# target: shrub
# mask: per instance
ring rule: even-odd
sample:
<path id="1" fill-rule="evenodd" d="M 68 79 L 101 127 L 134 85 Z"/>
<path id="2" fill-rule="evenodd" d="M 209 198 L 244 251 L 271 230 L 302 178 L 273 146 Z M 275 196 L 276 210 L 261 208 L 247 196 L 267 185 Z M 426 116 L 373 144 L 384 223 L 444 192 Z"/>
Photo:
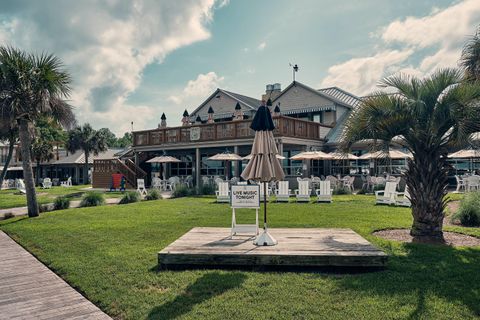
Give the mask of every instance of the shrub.
<path id="1" fill-rule="evenodd" d="M 214 195 L 215 193 L 215 186 L 211 184 L 206 184 L 199 186 L 196 190 L 198 195 Z"/>
<path id="2" fill-rule="evenodd" d="M 39 212 L 40 213 L 48 212 L 51 211 L 51 210 L 48 204 L 38 204 Z"/>
<path id="3" fill-rule="evenodd" d="M 378 184 L 380 185 L 375 185 L 373 189 L 375 191 L 381 191 L 385 190 L 385 185 L 383 184 Z"/>
<path id="4" fill-rule="evenodd" d="M 461 202 L 458 212 L 453 216 L 452 220 L 459 220 L 463 226 L 480 226 L 480 192 L 473 192 L 471 193 L 467 193 Z"/>
<path id="5" fill-rule="evenodd" d="M 54 202 L 54 210 L 59 210 L 68 209 L 70 206 L 70 200 L 68 197 L 64 196 L 60 196 L 56 198 Z"/>
<path id="6" fill-rule="evenodd" d="M 369 191 L 363 188 L 361 189 L 356 193 L 359 195 L 363 195 L 368 193 Z"/>
<path id="7" fill-rule="evenodd" d="M 86 193 L 85 193 L 80 204 L 81 207 L 87 207 L 103 205 L 105 201 L 103 194 L 96 192 L 91 191 Z"/>
<path id="8" fill-rule="evenodd" d="M 351 194 L 351 190 L 347 188 L 343 187 L 336 187 L 335 189 L 334 187 L 333 194 L 336 195 L 346 195 Z"/>
<path id="9" fill-rule="evenodd" d="M 145 197 L 145 200 L 157 200 L 162 199 L 162 197 L 160 191 L 157 189 L 150 189 Z"/>
<path id="10" fill-rule="evenodd" d="M 130 191 L 125 193 L 119 203 L 120 204 L 125 204 L 137 202 L 140 200 L 140 195 L 138 192 L 134 192 Z"/>
<path id="11" fill-rule="evenodd" d="M 187 187 L 183 185 L 180 185 L 176 187 L 172 194 L 172 198 L 176 198 L 190 196 L 195 194 L 194 190 L 190 189 Z"/>

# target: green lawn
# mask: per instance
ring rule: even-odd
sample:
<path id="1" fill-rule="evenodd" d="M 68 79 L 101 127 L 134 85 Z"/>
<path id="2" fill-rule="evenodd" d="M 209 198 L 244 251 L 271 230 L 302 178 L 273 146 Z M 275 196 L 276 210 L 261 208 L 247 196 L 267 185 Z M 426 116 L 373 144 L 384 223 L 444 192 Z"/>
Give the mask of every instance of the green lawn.
<path id="1" fill-rule="evenodd" d="M 36 188 L 37 192 L 37 201 L 42 204 L 49 203 L 53 202 L 56 197 L 63 195 L 69 196 L 73 199 L 80 199 L 81 195 L 87 191 L 81 189 L 84 189 L 90 187 L 90 185 L 76 185 L 69 187 L 63 187 L 59 186 L 48 189 Z M 15 189 L 11 189 L 7 190 L 0 190 L 0 209 L 3 209 L 17 207 L 26 206 L 26 196 Z M 105 197 L 113 198 L 122 196 L 122 193 L 118 192 L 107 192 Z"/>
<path id="2" fill-rule="evenodd" d="M 480 248 L 456 248 L 414 244 L 406 245 L 373 237 L 370 233 L 376 229 L 407 227 L 412 223 L 409 209 L 373 205 L 373 196 L 334 196 L 334 204 L 269 204 L 271 227 L 332 227 L 351 228 L 391 255 L 387 270 L 366 273 L 264 272 L 213 270 L 171 271 L 157 271 L 157 252 L 194 226 L 230 226 L 231 215 L 228 205 L 214 204 L 212 198 L 186 198 L 137 203 L 128 205 L 73 209 L 42 214 L 39 218 L 12 219 L 0 222 L 0 227 L 110 315 L 118 319 L 375 319 L 472 319 L 480 316 Z M 451 227 L 455 230 L 480 237 L 480 229 Z M 241 211 L 240 221 L 252 220 L 254 214 L 250 212 Z"/>

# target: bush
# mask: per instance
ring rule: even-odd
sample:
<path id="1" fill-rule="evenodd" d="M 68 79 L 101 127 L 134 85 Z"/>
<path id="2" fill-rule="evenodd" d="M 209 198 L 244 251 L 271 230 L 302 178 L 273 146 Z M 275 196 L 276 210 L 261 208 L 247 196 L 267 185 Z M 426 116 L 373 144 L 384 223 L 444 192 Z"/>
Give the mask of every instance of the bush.
<path id="1" fill-rule="evenodd" d="M 60 196 L 56 198 L 54 202 L 54 210 L 59 210 L 68 209 L 70 206 L 70 200 L 68 197 L 64 196 Z"/>
<path id="2" fill-rule="evenodd" d="M 162 197 L 160 191 L 157 189 L 150 189 L 145 197 L 145 200 L 157 200 L 162 199 Z"/>
<path id="3" fill-rule="evenodd" d="M 368 193 L 369 191 L 363 188 L 361 189 L 356 193 L 359 195 L 363 195 Z"/>
<path id="4" fill-rule="evenodd" d="M 134 192 L 130 191 L 125 193 L 119 203 L 120 204 L 125 204 L 137 202 L 140 200 L 140 195 L 138 192 Z"/>
<path id="5" fill-rule="evenodd" d="M 178 185 L 175 189 L 172 194 L 172 198 L 176 198 L 190 196 L 195 194 L 194 190 L 190 189 L 187 187 L 183 185 Z"/>
<path id="6" fill-rule="evenodd" d="M 452 220 L 459 220 L 463 226 L 480 226 L 480 192 L 473 192 L 471 193 L 467 193 L 461 202 L 458 212 L 453 216 Z"/>
<path id="7" fill-rule="evenodd" d="M 378 184 L 380 185 L 375 185 L 373 189 L 375 191 L 381 191 L 385 190 L 385 185 L 383 184 Z"/>
<path id="8" fill-rule="evenodd" d="M 197 188 L 196 191 L 198 195 L 214 195 L 215 193 L 215 186 L 211 184 L 204 184 Z"/>
<path id="9" fill-rule="evenodd" d="M 336 187 L 335 189 L 334 187 L 333 194 L 336 195 L 347 195 L 351 194 L 351 190 L 347 188 L 343 187 Z"/>
<path id="10" fill-rule="evenodd" d="M 51 210 L 48 204 L 38 204 L 39 212 L 40 213 L 48 212 L 51 211 Z"/>
<path id="11" fill-rule="evenodd" d="M 86 193 L 85 193 L 80 204 L 81 207 L 87 207 L 103 205 L 105 201 L 103 194 L 96 192 L 91 191 Z"/>

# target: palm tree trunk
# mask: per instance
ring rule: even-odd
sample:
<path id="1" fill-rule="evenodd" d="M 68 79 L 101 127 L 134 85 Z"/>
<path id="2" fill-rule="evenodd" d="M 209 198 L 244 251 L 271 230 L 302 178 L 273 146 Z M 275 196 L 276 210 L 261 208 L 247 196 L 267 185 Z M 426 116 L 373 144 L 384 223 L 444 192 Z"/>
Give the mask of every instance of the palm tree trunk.
<path id="1" fill-rule="evenodd" d="M 23 172 L 26 191 L 28 212 L 28 217 L 35 217 L 39 215 L 39 210 L 36 195 L 31 159 L 31 138 L 29 128 L 30 123 L 24 119 L 20 119 L 19 122 L 19 135 L 21 147 L 22 158 Z"/>
<path id="2" fill-rule="evenodd" d="M 446 159 L 439 154 L 434 152 L 423 151 L 420 153 L 415 153 L 414 159 L 409 161 L 409 165 L 406 174 L 406 180 L 411 199 L 412 207 L 413 223 L 410 233 L 413 237 L 413 242 L 441 243 L 445 242 L 443 235 L 443 227 L 444 211 L 446 204 L 445 197 L 447 193 L 447 178 Z"/>
<path id="3" fill-rule="evenodd" d="M 6 161 L 4 165 L 4 167 L 0 175 L 0 187 L 1 187 L 6 176 L 8 167 L 13 156 L 13 154 L 15 143 L 15 137 L 13 133 L 11 133 L 9 139 L 9 147 L 7 156 Z"/>
<path id="4" fill-rule="evenodd" d="M 83 184 L 88 184 L 88 150 L 85 150 L 85 159 L 83 177 Z"/>

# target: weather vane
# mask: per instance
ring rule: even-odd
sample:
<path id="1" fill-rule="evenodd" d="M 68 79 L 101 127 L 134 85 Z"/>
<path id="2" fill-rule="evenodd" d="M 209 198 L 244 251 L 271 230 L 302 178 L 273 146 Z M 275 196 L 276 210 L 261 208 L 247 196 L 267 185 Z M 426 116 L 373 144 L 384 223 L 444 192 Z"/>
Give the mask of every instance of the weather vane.
<path id="1" fill-rule="evenodd" d="M 297 64 L 293 65 L 290 62 L 289 64 L 291 68 L 292 66 L 293 81 L 295 81 L 295 73 L 298 72 L 299 67 L 298 66 Z"/>

